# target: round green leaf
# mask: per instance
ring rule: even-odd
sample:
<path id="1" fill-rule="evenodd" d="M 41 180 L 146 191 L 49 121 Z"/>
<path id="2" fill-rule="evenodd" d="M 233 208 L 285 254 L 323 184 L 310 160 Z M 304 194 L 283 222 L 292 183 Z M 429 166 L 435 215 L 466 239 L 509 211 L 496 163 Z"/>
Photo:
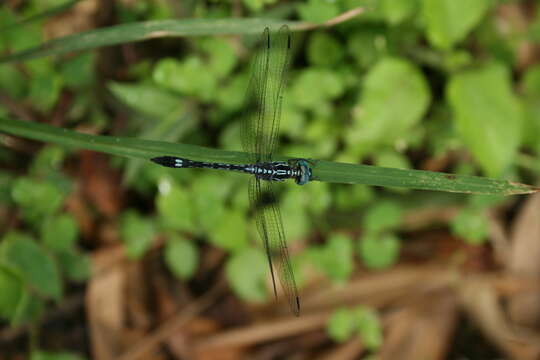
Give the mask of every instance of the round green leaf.
<path id="1" fill-rule="evenodd" d="M 194 223 L 192 206 L 193 205 L 187 193 L 184 189 L 174 184 L 168 182 L 160 187 L 160 191 L 156 200 L 156 204 L 158 211 L 160 224 L 166 229 L 177 230 L 192 230 L 195 228 Z"/>
<path id="2" fill-rule="evenodd" d="M 378 63 L 371 69 L 364 82 L 364 90 L 358 106 L 362 110 L 355 113 L 353 126 L 348 133 L 346 139 L 349 145 L 363 148 L 365 152 L 378 145 L 388 144 L 392 145 L 420 121 L 430 102 L 431 95 L 425 79 L 421 72 L 410 62 L 397 58 L 386 58 Z"/>
<path id="3" fill-rule="evenodd" d="M 487 239 L 488 233 L 488 225 L 486 217 L 481 210 L 471 209 L 465 209 L 460 211 L 458 215 L 452 219 L 451 226 L 452 232 L 456 235 L 462 238 L 467 242 L 471 244 L 482 244 Z"/>
<path id="4" fill-rule="evenodd" d="M 397 229 L 401 223 L 402 217 L 402 212 L 401 208 L 397 203 L 390 201 L 384 201 L 376 204 L 369 209 L 363 220 L 363 226 L 368 233 L 375 234 L 383 231 Z"/>
<path id="5" fill-rule="evenodd" d="M 310 37 L 307 50 L 307 55 L 309 60 L 313 65 L 326 66 L 331 66 L 340 62 L 344 55 L 343 49 L 338 41 L 327 32 L 317 32 Z"/>
<path id="6" fill-rule="evenodd" d="M 43 223 L 41 231 L 41 239 L 44 245 L 45 245 L 51 249 L 58 251 L 71 249 L 76 241 L 78 236 L 78 227 L 72 216 L 67 214 L 60 214 L 60 215 L 50 218 Z"/>
<path id="7" fill-rule="evenodd" d="M 170 237 L 166 243 L 164 255 L 165 262 L 172 273 L 179 278 L 183 280 L 191 278 L 195 271 L 198 265 L 198 251 L 192 242 L 180 237 Z"/>
<path id="8" fill-rule="evenodd" d="M 211 242 L 215 245 L 227 250 L 233 251 L 245 248 L 248 245 L 246 233 L 246 217 L 244 212 L 235 210 L 228 210 L 222 217 L 219 222 L 215 224 L 213 231 L 209 234 Z"/>
<path id="9" fill-rule="evenodd" d="M 155 234 L 155 230 L 153 222 L 149 219 L 143 217 L 133 210 L 129 210 L 122 215 L 120 226 L 120 232 L 122 239 L 126 246 L 126 254 L 131 258 L 138 258 L 144 255 L 151 245 Z"/>
<path id="10" fill-rule="evenodd" d="M 268 262 L 264 253 L 257 249 L 247 248 L 232 256 L 228 261 L 226 265 L 226 272 L 227 278 L 233 289 L 236 294 L 247 301 L 258 302 L 264 302 L 267 298 L 266 282 L 268 267 Z"/>
<path id="11" fill-rule="evenodd" d="M 391 234 L 381 235 L 377 235 L 367 234 L 361 238 L 359 245 L 359 254 L 365 266 L 371 269 L 380 269 L 388 267 L 395 263 L 399 255 L 400 245 L 400 241 L 396 236 Z"/>
<path id="12" fill-rule="evenodd" d="M 444 49 L 449 49 L 457 42 L 461 40 L 479 23 L 491 4 L 491 0 L 422 0 L 423 10 L 422 12 L 427 29 L 428 40 L 435 46 Z"/>
<path id="13" fill-rule="evenodd" d="M 21 278 L 7 267 L 0 263 L 0 292 L 3 296 L 0 296 L 0 317 L 10 320 L 14 313 L 23 295 L 23 284 Z"/>
<path id="14" fill-rule="evenodd" d="M 62 294 L 62 284 L 59 272 L 55 263 L 51 257 L 29 236 L 18 232 L 10 232 L 4 236 L 0 246 L 0 262 L 9 267 L 14 271 L 21 275 L 22 279 L 29 284 L 28 285 L 37 290 L 44 296 L 59 300 Z"/>
<path id="15" fill-rule="evenodd" d="M 500 176 L 514 160 L 520 143 L 523 120 L 523 116 L 518 99 L 513 92 L 509 71 L 501 64 L 494 63 L 475 69 L 462 72 L 453 76 L 448 83 L 447 92 L 448 98 L 454 112 L 454 119 L 459 135 L 487 175 L 491 177 Z"/>
<path id="16" fill-rule="evenodd" d="M 358 331 L 363 343 L 368 350 L 374 351 L 378 349 L 383 343 L 382 327 L 377 313 L 373 310 L 363 306 L 361 306 L 355 310 L 358 323 Z"/>
<path id="17" fill-rule="evenodd" d="M 357 320 L 353 314 L 349 309 L 341 308 L 334 311 L 328 322 L 326 326 L 326 330 L 328 334 L 334 341 L 339 342 L 344 342 L 350 339 L 357 327 Z"/>

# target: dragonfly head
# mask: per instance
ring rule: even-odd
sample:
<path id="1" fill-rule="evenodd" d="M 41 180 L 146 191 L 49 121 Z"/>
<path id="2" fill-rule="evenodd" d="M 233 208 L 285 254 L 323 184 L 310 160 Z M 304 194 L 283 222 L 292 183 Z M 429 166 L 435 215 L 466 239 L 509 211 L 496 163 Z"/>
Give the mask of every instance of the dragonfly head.
<path id="1" fill-rule="evenodd" d="M 312 171 L 307 161 L 300 158 L 297 162 L 297 166 L 298 166 L 300 170 L 300 174 L 296 179 L 296 183 L 299 185 L 303 185 L 307 183 L 311 180 L 312 175 Z"/>

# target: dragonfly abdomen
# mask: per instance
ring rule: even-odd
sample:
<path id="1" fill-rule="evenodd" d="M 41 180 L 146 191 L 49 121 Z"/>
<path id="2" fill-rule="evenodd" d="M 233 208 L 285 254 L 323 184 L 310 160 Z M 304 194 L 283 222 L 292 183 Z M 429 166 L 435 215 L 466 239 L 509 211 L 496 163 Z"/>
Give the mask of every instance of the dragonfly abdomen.
<path id="1" fill-rule="evenodd" d="M 184 158 L 169 156 L 156 157 L 151 159 L 154 162 L 163 166 L 175 168 L 205 168 L 243 172 L 254 175 L 258 178 L 267 181 L 283 181 L 287 179 L 294 179 L 298 184 L 302 185 L 306 183 L 310 180 L 311 172 L 308 165 L 304 165 L 305 161 L 301 160 L 296 164 L 291 164 L 287 162 L 278 161 L 272 162 L 264 162 L 253 164 L 236 164 L 226 163 L 206 162 L 196 161 Z"/>

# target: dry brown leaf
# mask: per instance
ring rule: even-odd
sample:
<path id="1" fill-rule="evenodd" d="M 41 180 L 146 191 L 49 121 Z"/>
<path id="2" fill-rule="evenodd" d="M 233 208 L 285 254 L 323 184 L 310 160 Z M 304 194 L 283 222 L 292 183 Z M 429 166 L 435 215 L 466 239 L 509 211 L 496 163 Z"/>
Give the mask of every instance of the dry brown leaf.
<path id="1" fill-rule="evenodd" d="M 511 251 L 509 255 L 508 268 L 509 273 L 515 275 L 529 277 L 540 277 L 540 194 L 529 196 L 513 224 Z M 513 295 L 509 301 L 509 314 L 512 321 L 523 326 L 538 328 L 540 324 L 540 293 L 536 292 L 524 292 Z"/>

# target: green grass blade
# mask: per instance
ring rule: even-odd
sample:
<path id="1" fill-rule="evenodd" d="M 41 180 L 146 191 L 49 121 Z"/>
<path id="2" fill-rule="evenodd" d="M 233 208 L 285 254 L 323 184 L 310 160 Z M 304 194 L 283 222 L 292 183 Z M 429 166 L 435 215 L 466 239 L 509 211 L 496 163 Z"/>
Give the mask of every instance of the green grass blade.
<path id="1" fill-rule="evenodd" d="M 508 181 L 472 176 L 457 175 L 419 170 L 407 170 L 355 164 L 340 163 L 325 161 L 313 160 L 313 172 L 314 180 L 329 182 L 381 186 L 403 187 L 414 189 L 477 194 L 508 195 L 533 193 L 539 191 L 537 187 Z M 89 135 L 76 132 L 43 124 L 0 118 L 0 131 L 9 134 L 46 142 L 54 143 L 68 147 L 93 150 L 116 155 L 147 160 L 155 156 L 164 155 L 170 155 L 205 161 L 241 163 L 247 162 L 249 158 L 248 154 L 241 152 L 236 152 L 213 149 L 197 146 L 131 138 Z M 275 157 L 282 160 L 287 159 L 283 157 Z"/>
<path id="2" fill-rule="evenodd" d="M 100 47 L 146 40 L 154 38 L 171 37 L 212 35 L 239 34 L 260 34 L 266 26 L 286 24 L 293 30 L 306 25 L 302 22 L 286 22 L 276 19 L 252 18 L 231 18 L 218 20 L 212 19 L 201 19 L 167 20 L 129 23 L 83 32 L 52 40 L 39 46 L 8 55 L 0 58 L 0 63 L 17 62 L 24 61 L 40 57 L 63 54 L 69 52 L 93 49 Z"/>
<path id="3" fill-rule="evenodd" d="M 0 27 L 0 33 L 11 29 L 20 26 L 53 16 L 66 10 L 70 8 L 81 0 L 71 0 L 66 2 L 62 4 L 48 9 L 42 12 L 29 17 L 20 21 L 18 21 L 12 24 L 7 25 L 3 27 Z"/>
<path id="4" fill-rule="evenodd" d="M 316 161 L 314 172 L 316 180 L 328 182 L 398 187 L 422 190 L 428 190 L 474 194 L 497 195 L 509 195 L 533 193 L 540 191 L 539 187 L 508 181 L 476 176 L 458 175 L 446 173 L 420 170 L 411 170 L 364 165 L 321 161 Z"/>

